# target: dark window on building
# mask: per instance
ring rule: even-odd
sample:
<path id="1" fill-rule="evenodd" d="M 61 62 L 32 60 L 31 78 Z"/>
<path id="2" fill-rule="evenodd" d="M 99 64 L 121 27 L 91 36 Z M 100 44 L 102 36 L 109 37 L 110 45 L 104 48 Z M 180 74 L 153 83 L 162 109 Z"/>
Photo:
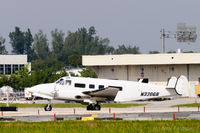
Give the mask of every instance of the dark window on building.
<path id="1" fill-rule="evenodd" d="M 4 65 L 0 65 L 0 74 L 4 74 Z"/>
<path id="2" fill-rule="evenodd" d="M 13 65 L 12 67 L 13 73 L 14 73 L 19 70 L 19 66 L 17 65 Z"/>
<path id="3" fill-rule="evenodd" d="M 200 76 L 198 79 L 199 85 L 200 83 Z"/>
<path id="4" fill-rule="evenodd" d="M 20 64 L 20 69 L 25 66 L 24 64 Z"/>
<path id="5" fill-rule="evenodd" d="M 85 84 L 77 83 L 75 83 L 75 87 L 81 88 L 85 88 Z"/>
<path id="6" fill-rule="evenodd" d="M 90 84 L 89 87 L 89 88 L 94 89 L 95 87 L 95 85 L 94 84 Z"/>
<path id="7" fill-rule="evenodd" d="M 5 73 L 6 75 L 10 75 L 11 73 L 11 65 L 5 65 Z"/>
<path id="8" fill-rule="evenodd" d="M 116 88 L 120 90 L 121 91 L 122 91 L 122 87 L 118 86 L 108 86 L 111 88 Z"/>
<path id="9" fill-rule="evenodd" d="M 100 89 L 104 89 L 104 85 L 99 85 L 99 89 L 102 90 Z"/>

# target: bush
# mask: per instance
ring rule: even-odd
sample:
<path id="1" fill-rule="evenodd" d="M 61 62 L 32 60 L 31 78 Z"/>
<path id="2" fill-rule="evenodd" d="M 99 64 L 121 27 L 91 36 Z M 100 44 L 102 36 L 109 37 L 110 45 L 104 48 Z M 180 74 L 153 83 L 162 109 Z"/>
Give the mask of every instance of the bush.
<path id="1" fill-rule="evenodd" d="M 82 69 L 84 70 L 80 72 L 82 77 L 89 77 L 94 78 L 98 78 L 97 74 L 95 73 L 91 67 L 86 67 L 86 69 Z"/>

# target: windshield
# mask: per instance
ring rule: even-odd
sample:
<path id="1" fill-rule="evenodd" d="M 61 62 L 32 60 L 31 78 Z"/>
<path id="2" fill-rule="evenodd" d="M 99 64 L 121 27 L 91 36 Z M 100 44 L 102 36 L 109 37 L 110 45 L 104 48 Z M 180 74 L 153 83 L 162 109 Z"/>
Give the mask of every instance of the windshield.
<path id="1" fill-rule="evenodd" d="M 56 80 L 56 84 L 63 85 L 69 85 L 67 86 L 71 85 L 71 80 L 65 80 L 61 78 L 61 80 L 60 78 L 57 82 Z"/>
<path id="2" fill-rule="evenodd" d="M 55 83 L 58 84 L 64 84 L 64 79 L 60 79 Z"/>

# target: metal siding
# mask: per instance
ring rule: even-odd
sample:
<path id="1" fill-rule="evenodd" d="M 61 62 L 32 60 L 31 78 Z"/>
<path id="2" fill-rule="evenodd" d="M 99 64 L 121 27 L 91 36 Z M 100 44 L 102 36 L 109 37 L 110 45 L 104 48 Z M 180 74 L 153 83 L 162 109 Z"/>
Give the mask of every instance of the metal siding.
<path id="1" fill-rule="evenodd" d="M 148 78 L 150 83 L 162 85 L 166 85 L 169 78 L 173 76 L 178 77 L 181 75 L 184 75 L 188 77 L 190 85 L 190 89 L 192 85 L 200 84 L 198 80 L 199 80 L 200 76 L 200 53 L 180 53 L 178 54 L 155 54 L 149 55 L 151 54 L 131 55 L 111 55 L 89 56 L 83 56 L 83 65 L 86 66 L 92 66 L 99 77 L 100 78 L 112 79 L 116 79 L 127 80 L 127 75 L 129 80 L 133 81 L 137 81 L 138 78 L 141 78 L 141 68 L 144 68 L 144 78 Z M 111 70 L 113 67 L 115 70 L 113 73 Z M 128 75 L 127 72 L 127 65 L 128 67 Z"/>
<path id="2" fill-rule="evenodd" d="M 173 76 L 178 77 L 181 75 L 186 75 L 187 73 L 187 66 L 185 65 L 151 65 L 141 66 L 133 65 L 128 67 L 128 79 L 132 81 L 137 81 L 140 77 L 141 79 L 141 68 L 144 68 L 144 78 L 148 78 L 150 83 L 154 83 L 159 84 L 166 85 L 168 78 L 172 77 Z M 115 79 L 126 80 L 127 78 L 127 66 L 105 66 L 101 67 L 100 66 L 96 67 L 93 67 L 97 73 L 98 77 L 100 78 L 111 79 Z M 200 75 L 200 70 L 198 73 L 197 71 L 196 73 Z M 193 69 L 194 65 L 193 67 L 190 67 L 190 69 Z M 114 67 L 114 72 L 112 72 L 112 70 Z M 192 74 L 196 72 L 191 72 L 190 72 Z M 196 80 L 198 79 L 196 75 Z M 200 69 L 200 65 L 198 65 L 199 67 Z M 173 70 L 172 68 L 173 66 Z"/>
<path id="3" fill-rule="evenodd" d="M 0 64 L 27 64 L 27 55 L 0 55 Z"/>
<path id="4" fill-rule="evenodd" d="M 176 54 L 147 54 L 129 55 L 101 55 L 87 56 L 83 56 L 83 61 L 82 59 L 83 65 L 84 66 L 103 66 L 122 65 L 157 65 L 176 64 L 200 64 L 200 53 L 180 53 Z"/>

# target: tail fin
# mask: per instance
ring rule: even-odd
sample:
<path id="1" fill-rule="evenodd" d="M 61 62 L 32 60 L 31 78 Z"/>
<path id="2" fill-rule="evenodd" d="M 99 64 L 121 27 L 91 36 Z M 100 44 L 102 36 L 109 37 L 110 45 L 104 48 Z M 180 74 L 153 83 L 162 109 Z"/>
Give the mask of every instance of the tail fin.
<path id="1" fill-rule="evenodd" d="M 175 88 L 177 82 L 177 78 L 176 77 L 172 77 L 168 80 L 167 87 L 168 88 Z"/>
<path id="2" fill-rule="evenodd" d="M 170 95 L 175 96 L 177 95 L 182 96 L 188 96 L 189 83 L 186 77 L 182 75 L 181 76 L 177 78 L 175 77 L 171 77 L 168 81 L 167 88 L 166 88 L 170 93 Z"/>
<path id="3" fill-rule="evenodd" d="M 178 77 L 175 88 L 177 94 L 183 96 L 188 96 L 188 92 L 187 94 L 189 87 L 189 83 L 186 77 L 182 75 L 179 77 Z"/>

